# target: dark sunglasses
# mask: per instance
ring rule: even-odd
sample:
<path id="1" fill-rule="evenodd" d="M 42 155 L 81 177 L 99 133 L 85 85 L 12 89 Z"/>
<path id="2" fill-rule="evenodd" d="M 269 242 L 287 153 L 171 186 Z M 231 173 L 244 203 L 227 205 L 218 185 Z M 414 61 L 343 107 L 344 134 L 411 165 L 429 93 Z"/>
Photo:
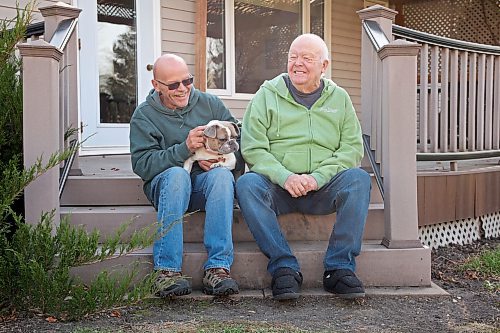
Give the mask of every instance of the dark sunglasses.
<path id="1" fill-rule="evenodd" d="M 167 84 L 159 80 L 155 79 L 157 82 L 165 86 L 170 90 L 174 90 L 178 89 L 181 83 L 186 87 L 187 87 L 193 83 L 194 77 L 195 76 L 190 76 L 190 77 L 186 79 L 179 82 L 175 82 L 173 83 Z"/>

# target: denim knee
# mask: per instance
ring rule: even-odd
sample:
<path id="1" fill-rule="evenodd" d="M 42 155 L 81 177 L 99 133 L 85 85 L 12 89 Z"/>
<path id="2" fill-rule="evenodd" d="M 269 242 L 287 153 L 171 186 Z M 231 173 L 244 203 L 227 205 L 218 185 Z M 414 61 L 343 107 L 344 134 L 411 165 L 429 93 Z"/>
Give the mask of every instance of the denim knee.
<path id="1" fill-rule="evenodd" d="M 218 167 L 208 171 L 207 177 L 207 181 L 211 182 L 215 180 L 216 180 L 217 183 L 226 184 L 234 184 L 234 177 L 231 171 L 231 170 L 228 169 L 224 167 Z"/>
<path id="2" fill-rule="evenodd" d="M 355 189 L 362 192 L 371 190 L 371 178 L 369 174 L 364 170 L 360 168 L 353 168 L 346 171 L 350 173 L 350 174 L 352 185 Z"/>
<path id="3" fill-rule="evenodd" d="M 157 208 L 161 197 L 166 195 L 170 197 L 175 196 L 185 196 L 189 199 L 191 191 L 191 181 L 189 173 L 181 167 L 173 167 L 164 171 L 155 177 L 152 182 L 153 186 L 152 187 L 154 206 Z"/>
<path id="4" fill-rule="evenodd" d="M 248 193 L 248 191 L 263 190 L 264 190 L 264 186 L 261 186 L 262 176 L 259 175 L 255 173 L 246 173 L 241 176 L 238 179 L 236 183 L 236 189 L 237 195 Z"/>

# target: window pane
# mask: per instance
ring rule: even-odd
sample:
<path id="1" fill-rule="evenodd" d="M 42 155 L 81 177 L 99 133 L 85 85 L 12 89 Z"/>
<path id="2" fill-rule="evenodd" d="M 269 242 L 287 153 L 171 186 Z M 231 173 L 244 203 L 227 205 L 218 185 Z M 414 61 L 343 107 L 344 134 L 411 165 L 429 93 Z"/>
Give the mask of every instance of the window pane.
<path id="1" fill-rule="evenodd" d="M 136 13 L 134 0 L 99 0 L 97 4 L 98 21 L 97 25 L 98 31 L 97 39 L 98 43 L 100 108 L 100 123 L 128 123 L 133 112 L 136 107 L 137 94 L 136 73 Z"/>
<path id="2" fill-rule="evenodd" d="M 226 68 L 225 55 L 226 45 L 224 35 L 225 37 L 225 13 L 224 0 L 207 0 L 207 27 L 206 50 L 207 85 L 207 88 L 212 89 L 226 89 Z"/>
<path id="3" fill-rule="evenodd" d="M 264 80 L 273 78 L 280 73 L 286 72 L 287 56 L 289 45 L 301 32 L 301 0 L 247 0 L 245 1 L 234 1 L 235 49 L 235 65 L 236 93 L 255 93 Z"/>
<path id="4" fill-rule="evenodd" d="M 312 0 L 310 6 L 310 10 L 311 16 L 310 20 L 311 24 L 311 33 L 313 33 L 323 38 L 324 38 L 324 0 Z"/>

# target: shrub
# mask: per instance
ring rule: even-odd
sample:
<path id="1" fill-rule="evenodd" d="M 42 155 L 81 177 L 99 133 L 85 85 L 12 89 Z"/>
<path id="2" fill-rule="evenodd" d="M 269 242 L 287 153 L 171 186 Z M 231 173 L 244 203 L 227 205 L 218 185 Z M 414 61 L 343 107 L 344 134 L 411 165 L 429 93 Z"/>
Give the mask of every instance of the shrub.
<path id="1" fill-rule="evenodd" d="M 133 267 L 124 273 L 100 272 L 94 280 L 87 285 L 71 274 L 72 268 L 112 258 L 149 245 L 153 242 L 154 234 L 149 228 L 134 232 L 127 243 L 121 242 L 121 236 L 130 224 L 126 223 L 112 236 L 100 243 L 98 231 L 89 233 L 80 227 L 71 226 L 65 219 L 57 226 L 53 225 L 54 212 L 49 212 L 42 215 L 39 223 L 35 225 L 26 224 L 21 214 L 12 208 L 13 203 L 20 197 L 26 186 L 52 168 L 57 166 L 71 155 L 79 146 L 52 154 L 44 165 L 40 157 L 34 165 L 26 169 L 22 168 L 22 83 L 19 76 L 21 64 L 14 54 L 15 45 L 22 38 L 30 20 L 34 2 L 30 2 L 23 10 L 17 10 L 17 18 L 0 22 L 0 32 L 0 307 L 3 311 L 26 310 L 56 316 L 62 319 L 76 319 L 93 312 L 116 306 L 135 302 L 151 294 L 154 281 L 156 277 L 154 273 L 141 280 L 138 276 L 138 267 Z M 10 221 L 15 224 L 15 229 L 9 230 Z"/>

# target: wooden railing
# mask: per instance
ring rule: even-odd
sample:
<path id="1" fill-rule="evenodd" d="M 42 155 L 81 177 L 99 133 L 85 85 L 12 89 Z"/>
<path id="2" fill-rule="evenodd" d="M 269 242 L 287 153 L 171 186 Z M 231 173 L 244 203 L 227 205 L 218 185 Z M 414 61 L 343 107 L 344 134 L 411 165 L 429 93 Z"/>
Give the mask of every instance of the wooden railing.
<path id="1" fill-rule="evenodd" d="M 361 80 L 362 125 L 364 136 L 374 154 L 373 164 L 379 165 L 383 183 L 385 211 L 385 245 L 398 247 L 410 244 L 418 227 L 416 172 L 416 160 L 450 160 L 456 169 L 456 160 L 500 156 L 500 47 L 462 42 L 430 35 L 393 25 L 396 12 L 381 6 L 373 6 L 358 12 L 362 21 Z"/>
<path id="2" fill-rule="evenodd" d="M 397 12 L 381 6 L 373 6 L 358 12 L 362 22 L 361 73 L 361 104 L 363 135 L 374 154 L 373 164 L 380 164 L 380 174 L 383 178 L 384 208 L 385 219 L 383 244 L 389 248 L 414 248 L 421 247 L 418 235 L 417 187 L 416 174 L 416 92 L 417 54 L 420 46 L 415 43 L 401 40 L 393 41 L 392 34 L 392 24 Z"/>
<path id="3" fill-rule="evenodd" d="M 78 127 L 78 82 L 77 78 L 78 58 L 78 42 L 76 34 L 76 25 L 80 9 L 59 2 L 59 3 L 39 8 L 44 20 L 43 38 L 30 37 L 27 42 L 17 46 L 23 61 L 23 150 L 24 163 L 26 167 L 33 165 L 40 156 L 45 163 L 51 154 L 66 149 L 70 144 L 67 139 L 67 134 L 70 128 Z M 56 168 L 48 171 L 27 187 L 25 191 L 25 213 L 26 221 L 30 223 L 37 223 L 42 213 L 55 211 L 55 223 L 59 221 L 60 170 Z"/>
<path id="4" fill-rule="evenodd" d="M 394 25 L 392 31 L 395 37 L 420 43 L 422 47 L 418 59 L 418 148 L 417 158 L 422 159 L 446 159 L 451 160 L 500 156 L 500 47 L 472 43 L 440 37 Z"/>

